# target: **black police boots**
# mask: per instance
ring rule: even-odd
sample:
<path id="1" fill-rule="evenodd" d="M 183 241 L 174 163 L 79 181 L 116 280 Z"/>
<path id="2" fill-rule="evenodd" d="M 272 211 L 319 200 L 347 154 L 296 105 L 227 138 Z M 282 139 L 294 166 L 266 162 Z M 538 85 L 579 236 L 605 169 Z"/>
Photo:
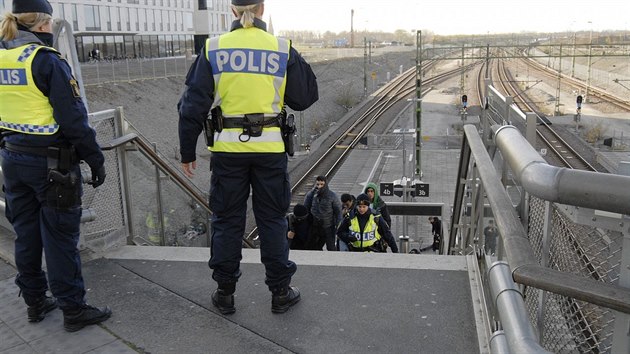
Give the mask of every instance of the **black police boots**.
<path id="1" fill-rule="evenodd" d="M 69 332 L 74 332 L 80 330 L 86 326 L 100 323 L 108 319 L 112 314 L 110 307 L 98 308 L 84 303 L 82 306 L 72 309 L 63 309 L 64 321 L 64 329 Z"/>
<path id="2" fill-rule="evenodd" d="M 234 300 L 235 284 L 219 284 L 218 288 L 212 293 L 211 297 L 213 305 L 218 309 L 221 314 L 226 315 L 233 314 L 236 310 L 234 304 Z"/>
<path id="3" fill-rule="evenodd" d="M 57 304 L 56 299 L 51 297 L 43 296 L 27 308 L 27 316 L 29 322 L 40 322 L 45 318 L 46 314 L 57 308 Z"/>
<path id="4" fill-rule="evenodd" d="M 295 304 L 300 301 L 300 293 L 298 288 L 293 286 L 288 286 L 290 287 L 280 289 L 276 289 L 272 290 L 272 309 L 271 309 L 273 313 L 283 313 L 287 312 L 289 308 Z"/>

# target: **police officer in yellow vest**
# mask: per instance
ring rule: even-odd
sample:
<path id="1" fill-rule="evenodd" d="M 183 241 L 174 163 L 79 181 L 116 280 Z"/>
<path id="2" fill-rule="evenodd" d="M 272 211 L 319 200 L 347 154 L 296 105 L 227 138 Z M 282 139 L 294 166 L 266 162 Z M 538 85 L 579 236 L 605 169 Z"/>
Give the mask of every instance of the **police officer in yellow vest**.
<path id="1" fill-rule="evenodd" d="M 356 210 L 353 210 L 349 216 L 344 218 L 338 229 L 337 234 L 339 238 L 348 244 L 350 251 L 361 252 L 385 252 L 385 248 L 383 244 L 383 239 L 391 248 L 393 253 L 398 253 L 398 247 L 387 223 L 384 219 L 370 208 L 370 197 L 366 194 L 359 194 L 356 199 Z"/>
<path id="2" fill-rule="evenodd" d="M 15 242 L 15 260 L 18 273 L 15 280 L 27 305 L 27 319 L 37 323 L 58 306 L 63 310 L 64 328 L 68 331 L 76 331 L 88 325 L 102 322 L 111 316 L 111 310 L 106 307 L 101 309 L 85 304 L 85 291 L 78 248 L 80 229 L 82 184 L 79 163 L 83 159 L 92 169 L 92 186 L 96 187 L 103 183 L 105 178 L 104 157 L 96 140 L 96 133 L 88 124 L 87 113 L 69 66 L 52 46 L 52 6 L 45 0 L 13 0 L 13 12 L 4 14 L 0 27 L 0 128 L 2 132 L 2 168 L 6 201 L 6 215 L 17 235 Z M 42 269 L 42 252 L 45 253 L 48 275 Z M 56 300 L 45 295 L 49 287 Z"/>
<path id="3" fill-rule="evenodd" d="M 282 137 L 284 127 L 280 118 L 284 104 L 295 110 L 305 110 L 318 99 L 316 78 L 310 67 L 292 46 L 290 41 L 276 37 L 266 32 L 266 24 L 261 20 L 264 10 L 263 0 L 232 0 L 232 10 L 236 18 L 229 33 L 208 40 L 188 73 L 185 90 L 179 104 L 179 132 L 182 168 L 185 174 L 190 177 L 196 167 L 196 144 L 205 124 L 208 145 L 212 153 L 210 165 L 212 171 L 209 203 L 212 210 L 212 240 L 209 264 L 219 288 L 212 294 L 212 302 L 223 315 L 235 312 L 234 301 L 235 286 L 241 274 L 240 267 L 242 240 L 245 230 L 247 203 L 251 185 L 253 197 L 252 202 L 260 237 L 261 260 L 266 270 L 265 282 L 272 294 L 272 313 L 284 313 L 300 299 L 299 289 L 289 285 L 297 267 L 288 257 L 287 226 L 285 214 L 289 206 L 291 194 L 287 169 L 287 157 Z M 211 108 L 213 113 L 211 122 L 205 121 Z"/>

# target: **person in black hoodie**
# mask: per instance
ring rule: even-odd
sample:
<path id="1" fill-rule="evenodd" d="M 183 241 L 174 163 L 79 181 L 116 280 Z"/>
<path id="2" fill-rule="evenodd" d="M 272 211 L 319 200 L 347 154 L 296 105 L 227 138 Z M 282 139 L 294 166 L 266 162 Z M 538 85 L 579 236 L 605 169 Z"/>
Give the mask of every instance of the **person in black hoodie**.
<path id="1" fill-rule="evenodd" d="M 293 209 L 293 213 L 287 214 L 288 229 L 287 236 L 290 249 L 295 250 L 308 250 L 308 245 L 312 220 L 312 219 L 306 207 L 301 204 L 296 204 Z"/>
<path id="2" fill-rule="evenodd" d="M 337 231 L 337 236 L 349 245 L 350 251 L 359 252 L 386 252 L 383 241 L 387 242 L 391 248 L 393 253 L 398 253 L 398 247 L 388 225 L 379 214 L 374 213 L 370 208 L 370 199 L 368 195 L 364 194 L 359 194 L 356 199 L 357 206 L 355 211 L 349 217 L 344 218 Z"/>

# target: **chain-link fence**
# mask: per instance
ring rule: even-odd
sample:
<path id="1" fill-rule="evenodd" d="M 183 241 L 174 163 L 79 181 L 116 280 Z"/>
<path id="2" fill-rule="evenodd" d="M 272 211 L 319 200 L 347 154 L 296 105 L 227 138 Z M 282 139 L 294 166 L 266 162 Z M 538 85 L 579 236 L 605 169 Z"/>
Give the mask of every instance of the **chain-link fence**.
<path id="1" fill-rule="evenodd" d="M 119 157 L 115 150 L 104 151 L 107 176 L 103 185 L 97 188 L 85 185 L 82 200 L 83 209 L 88 208 L 94 211 L 96 215 L 95 220 L 81 225 L 82 241 L 93 249 L 106 249 L 115 245 L 124 244 L 125 240 L 124 234 L 125 222 L 122 185 L 121 180 Z M 90 124 L 96 130 L 99 143 L 104 144 L 117 137 L 113 110 L 110 118 L 97 118 L 91 117 Z M 90 175 L 90 168 L 84 162 L 81 166 L 84 175 Z"/>
<path id="2" fill-rule="evenodd" d="M 107 83 L 126 82 L 141 80 L 183 76 L 187 74 L 188 70 L 194 59 L 193 57 L 170 57 L 166 58 L 147 58 L 112 60 L 99 60 L 81 64 L 83 82 L 85 86 L 98 85 Z"/>
<path id="3" fill-rule="evenodd" d="M 620 233 L 576 224 L 565 216 L 555 205 L 551 204 L 549 209 L 551 214 L 549 218 L 551 225 L 546 225 L 547 214 L 545 201 L 531 196 L 530 201 L 529 228 L 529 239 L 533 250 L 541 264 L 564 272 L 576 274 L 610 284 L 617 281 L 620 273 L 621 255 L 623 235 Z M 567 297 L 528 287 L 524 294 L 531 322 L 539 331 L 541 345 L 555 353 L 603 353 L 610 352 L 612 345 L 612 336 L 614 332 L 614 314 L 612 310 Z M 551 232 L 545 237 L 545 227 Z"/>
<path id="4" fill-rule="evenodd" d="M 174 182 L 172 176 L 161 170 L 147 157 L 148 152 L 134 144 L 128 144 L 118 149 L 104 151 L 107 176 L 104 184 L 95 189 L 86 185 L 82 200 L 84 209 L 89 209 L 95 213 L 95 220 L 82 224 L 82 242 L 92 250 L 104 250 L 127 243 L 130 236 L 137 245 L 193 246 L 208 247 L 208 213 Z M 124 121 L 123 116 L 119 121 L 115 115 L 115 110 L 96 113 L 91 117 L 90 123 L 96 131 L 100 145 L 106 145 L 121 134 L 133 133 L 146 140 L 130 123 Z M 172 170 L 177 170 L 166 158 L 155 149 L 152 153 L 168 163 Z M 84 176 L 89 176 L 89 166 L 82 164 Z M 193 191 L 202 195 L 200 190 Z M 124 130 L 118 125 L 125 125 Z"/>

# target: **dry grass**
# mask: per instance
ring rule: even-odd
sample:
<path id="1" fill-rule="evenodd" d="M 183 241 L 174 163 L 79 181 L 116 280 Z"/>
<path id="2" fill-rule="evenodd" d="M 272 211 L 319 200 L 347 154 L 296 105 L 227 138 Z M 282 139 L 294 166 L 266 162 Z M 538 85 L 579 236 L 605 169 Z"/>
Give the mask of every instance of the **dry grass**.
<path id="1" fill-rule="evenodd" d="M 591 126 L 587 126 L 586 130 L 584 133 L 584 137 L 587 142 L 593 144 L 602 139 L 605 132 L 606 128 L 603 123 L 600 121 Z"/>

